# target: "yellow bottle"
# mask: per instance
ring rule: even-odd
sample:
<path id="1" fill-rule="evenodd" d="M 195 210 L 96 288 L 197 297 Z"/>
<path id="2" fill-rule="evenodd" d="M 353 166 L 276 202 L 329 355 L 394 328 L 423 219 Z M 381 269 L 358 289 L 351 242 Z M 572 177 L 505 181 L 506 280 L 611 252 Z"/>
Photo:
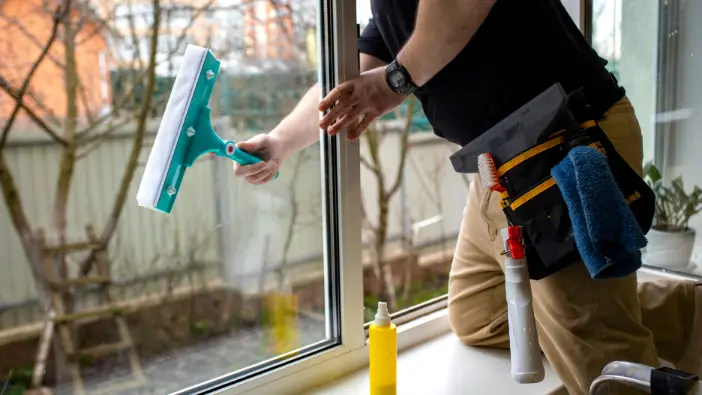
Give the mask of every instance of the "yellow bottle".
<path id="1" fill-rule="evenodd" d="M 374 322 L 370 325 L 369 332 L 369 356 L 370 364 L 369 368 L 370 382 L 370 395 L 396 395 L 396 381 L 397 347 L 396 328 L 395 324 L 391 322 L 387 307 L 387 303 L 383 302 L 379 302 L 377 311 Z"/>

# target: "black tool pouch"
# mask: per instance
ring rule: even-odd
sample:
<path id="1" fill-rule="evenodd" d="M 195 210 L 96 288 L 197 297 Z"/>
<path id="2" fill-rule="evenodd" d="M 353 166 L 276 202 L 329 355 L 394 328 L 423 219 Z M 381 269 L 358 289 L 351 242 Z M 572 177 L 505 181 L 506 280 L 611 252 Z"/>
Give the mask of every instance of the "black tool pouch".
<path id="1" fill-rule="evenodd" d="M 573 113 L 565 107 L 542 133 L 538 144 L 504 160 L 495 159 L 500 183 L 506 190 L 502 195 L 501 204 L 510 224 L 523 227 L 526 248 L 525 252 L 530 278 L 536 280 L 543 278 L 581 259 L 575 241 L 567 207 L 559 188 L 550 174 L 551 169 L 566 157 L 570 149 L 577 146 L 588 146 L 597 149 L 605 155 L 617 184 L 644 233 L 648 232 L 652 224 L 655 205 L 653 192 L 644 181 L 617 152 L 610 140 L 594 120 L 580 124 L 574 121 Z"/>

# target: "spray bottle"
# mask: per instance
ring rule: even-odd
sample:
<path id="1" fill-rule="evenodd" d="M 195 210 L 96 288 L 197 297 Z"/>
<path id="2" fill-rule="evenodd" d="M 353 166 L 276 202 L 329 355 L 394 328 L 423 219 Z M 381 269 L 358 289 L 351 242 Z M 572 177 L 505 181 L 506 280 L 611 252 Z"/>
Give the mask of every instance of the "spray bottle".
<path id="1" fill-rule="evenodd" d="M 532 303 L 532 294 L 529 275 L 524 250 L 524 246 L 521 227 L 515 226 L 510 226 L 501 230 L 501 235 L 504 243 L 505 265 L 505 277 L 506 299 L 508 306 L 508 319 L 511 361 L 511 375 L 516 382 L 524 384 L 541 382 L 544 378 L 545 373 L 539 345 Z M 496 166 L 492 157 L 488 152 L 478 155 L 478 167 L 481 185 L 489 191 L 503 193 L 507 191 L 500 183 Z"/>
<path id="2" fill-rule="evenodd" d="M 532 303 L 532 295 L 528 270 L 524 253 L 524 246 L 520 226 L 512 226 L 502 229 L 501 234 L 504 242 L 506 258 L 505 263 L 505 276 L 506 298 L 508 306 L 508 313 L 511 362 L 511 374 L 514 380 L 519 383 L 534 383 L 541 382 L 544 378 L 545 373 L 539 345 Z"/>
<path id="3" fill-rule="evenodd" d="M 396 325 L 391 322 L 386 302 L 379 302 L 377 311 L 374 322 L 369 326 L 369 355 L 370 395 L 396 395 L 397 348 Z"/>

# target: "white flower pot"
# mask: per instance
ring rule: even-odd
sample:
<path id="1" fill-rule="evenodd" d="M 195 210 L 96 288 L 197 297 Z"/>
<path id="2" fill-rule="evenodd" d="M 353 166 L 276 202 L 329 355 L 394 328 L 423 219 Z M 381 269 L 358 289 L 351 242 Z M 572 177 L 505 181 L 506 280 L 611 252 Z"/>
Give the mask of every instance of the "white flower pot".
<path id="1" fill-rule="evenodd" d="M 645 249 L 643 256 L 644 264 L 674 270 L 684 270 L 690 268 L 690 260 L 695 240 L 695 232 L 692 228 L 681 232 L 670 232 L 651 229 L 646 236 L 648 240 L 648 244 Z"/>

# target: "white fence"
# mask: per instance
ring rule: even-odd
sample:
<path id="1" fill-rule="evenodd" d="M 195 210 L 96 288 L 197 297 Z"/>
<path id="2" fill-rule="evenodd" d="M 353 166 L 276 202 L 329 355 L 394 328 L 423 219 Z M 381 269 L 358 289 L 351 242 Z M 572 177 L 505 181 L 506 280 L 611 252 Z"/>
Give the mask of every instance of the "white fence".
<path id="1" fill-rule="evenodd" d="M 118 228 L 109 249 L 115 280 L 123 285 L 122 299 L 191 281 L 188 273 L 194 270 L 206 280 L 216 278 L 245 292 L 251 291 L 263 270 L 270 270 L 283 262 L 314 262 L 321 269 L 322 239 L 320 152 L 317 145 L 304 151 L 302 164 L 296 166 L 293 160 L 285 165 L 278 180 L 263 186 L 252 186 L 232 177 L 230 162 L 220 158 L 203 158 L 187 172 L 173 212 L 169 216 L 136 206 L 135 193 L 141 178 L 141 167 L 134 178 Z M 390 236 L 401 236 L 411 222 L 442 214 L 444 220 L 425 232 L 418 242 L 454 235 L 458 230 L 467 189 L 467 181 L 453 172 L 447 156 L 457 148 L 425 133 L 412 136 L 402 191 L 394 199 L 391 206 Z M 132 145 L 131 134 L 124 133 L 108 140 L 77 164 L 69 201 L 69 235 L 72 241 L 85 241 L 85 225 L 92 224 L 99 232 L 107 220 Z M 50 236 L 52 209 L 61 148 L 43 138 L 24 135 L 13 139 L 5 149 L 5 155 L 17 182 L 25 210 L 34 228 L 44 227 Z M 18 238 L 3 203 L 0 214 L 0 329 L 35 322 L 41 318 L 35 302 L 35 292 L 29 268 Z M 388 133 L 383 139 L 381 149 L 383 166 L 389 181 L 394 178 L 399 157 L 399 133 Z M 366 212 L 372 220 L 377 210 L 374 176 L 365 169 L 361 174 Z M 248 138 L 252 133 L 236 133 L 224 121 L 218 131 L 223 137 L 238 140 Z M 154 122 L 149 128 L 148 148 L 158 125 Z M 288 234 L 292 234 L 288 250 L 284 252 Z M 143 150 L 141 161 L 145 162 L 149 148 Z"/>

